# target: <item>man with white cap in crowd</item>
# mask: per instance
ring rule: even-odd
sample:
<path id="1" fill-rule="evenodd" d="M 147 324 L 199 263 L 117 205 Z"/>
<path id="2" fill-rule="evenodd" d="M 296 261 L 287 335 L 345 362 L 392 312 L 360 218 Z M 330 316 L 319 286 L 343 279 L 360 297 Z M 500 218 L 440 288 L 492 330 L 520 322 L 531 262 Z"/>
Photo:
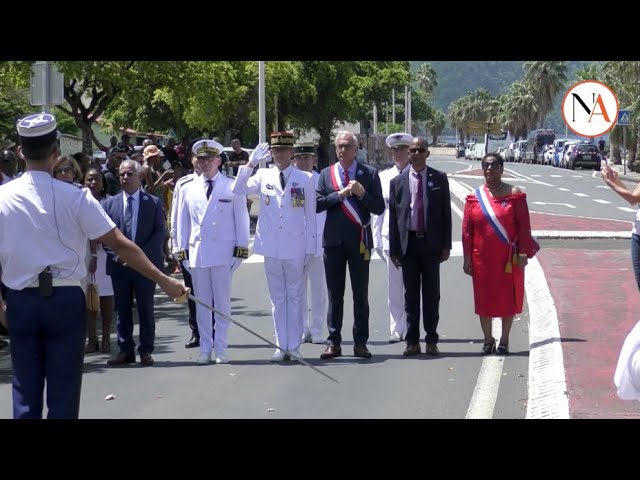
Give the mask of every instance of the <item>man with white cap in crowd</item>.
<path id="1" fill-rule="evenodd" d="M 617 388 L 617 393 L 618 397 L 624 400 L 640 400 L 640 322 L 638 322 L 626 338 L 620 353 L 614 377 L 614 381 Z"/>
<path id="2" fill-rule="evenodd" d="M 393 133 L 386 138 L 386 145 L 390 148 L 394 166 L 379 173 L 385 205 L 385 211 L 380 215 L 372 217 L 374 247 L 379 256 L 385 261 L 387 266 L 388 306 L 390 314 L 390 332 L 389 343 L 396 343 L 402 341 L 406 331 L 406 313 L 404 307 L 404 292 L 402 271 L 395 267 L 389 256 L 389 193 L 391 180 L 409 169 L 409 146 L 413 138 L 409 133 Z"/>
<path id="3" fill-rule="evenodd" d="M 233 180 L 219 172 L 223 146 L 214 140 L 200 140 L 193 145 L 192 153 L 202 174 L 181 187 L 181 200 L 176 222 L 176 237 L 188 238 L 189 263 L 195 292 L 201 301 L 211 306 L 215 291 L 215 309 L 227 316 L 231 316 L 231 288 L 232 274 L 248 256 L 249 230 L 249 215 L 246 205 L 246 196 L 232 192 Z M 200 340 L 200 354 L 196 361 L 199 364 L 208 364 L 212 358 L 212 351 L 215 350 L 215 363 L 222 364 L 230 362 L 227 355 L 228 339 L 227 333 L 229 322 L 215 313 L 215 339 L 212 338 L 212 324 L 210 311 L 201 305 L 196 304 L 196 315 Z"/>
<path id="4" fill-rule="evenodd" d="M 269 145 L 265 143 L 259 144 L 252 152 L 248 164 L 240 167 L 233 191 L 239 194 L 260 193 L 260 212 L 256 229 L 254 253 L 263 256 L 275 327 L 277 349 L 270 360 L 280 362 L 288 357 L 279 347 L 291 352 L 295 360 L 303 357 L 299 349 L 303 332 L 303 314 L 302 295 L 305 278 L 304 269 L 316 251 L 316 203 L 314 183 L 310 175 L 290 165 L 293 154 L 294 136 L 288 132 L 274 132 L 271 136 L 271 154 L 276 168 L 261 168 L 251 177 L 253 170 L 269 151 Z"/>
<path id="5" fill-rule="evenodd" d="M 79 411 L 86 318 L 85 298 L 79 282 L 88 274 L 84 262 L 88 239 L 97 240 L 111 248 L 128 265 L 159 284 L 170 297 L 177 298 L 187 292 L 181 283 L 161 273 L 137 246 L 122 234 L 88 190 L 51 178 L 52 168 L 60 156 L 56 119 L 51 113 L 27 115 L 16 123 L 21 145 L 18 153 L 26 162 L 28 172 L 0 189 L 0 263 L 2 267 L 2 281 L 8 288 L 6 314 L 10 338 L 13 379 L 13 418 L 42 418 L 44 386 L 46 382 L 48 418 L 78 418 Z"/>
<path id="6" fill-rule="evenodd" d="M 328 298 L 324 265 L 323 257 L 322 236 L 326 219 L 326 211 L 316 213 L 316 250 L 314 255 L 309 261 L 305 269 L 305 279 L 303 283 L 303 292 L 302 296 L 303 306 L 303 342 L 318 344 L 323 344 L 326 340 L 324 333 L 328 304 Z M 315 145 L 311 143 L 302 143 L 294 146 L 294 164 L 298 169 L 311 174 L 314 182 L 314 188 L 318 186 L 319 173 L 313 170 L 317 158 Z M 311 304 L 311 315 L 308 310 L 307 289 L 308 284 L 310 288 Z"/>

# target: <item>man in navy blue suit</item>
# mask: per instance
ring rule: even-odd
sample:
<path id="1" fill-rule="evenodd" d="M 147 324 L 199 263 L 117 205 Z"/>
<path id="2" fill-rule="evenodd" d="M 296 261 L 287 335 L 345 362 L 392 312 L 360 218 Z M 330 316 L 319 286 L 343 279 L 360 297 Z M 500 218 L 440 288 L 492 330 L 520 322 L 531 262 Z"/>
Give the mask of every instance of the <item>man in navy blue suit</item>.
<path id="1" fill-rule="evenodd" d="M 135 292 L 139 321 L 139 347 L 140 361 L 143 365 L 152 366 L 154 361 L 151 355 L 154 348 L 155 327 L 154 310 L 154 295 L 156 284 L 132 269 L 116 255 L 108 250 L 107 266 L 106 271 L 112 280 L 118 316 L 117 321 L 117 332 L 120 351 L 117 356 L 108 361 L 109 365 L 119 366 L 136 362 L 135 343 L 133 336 L 133 319 L 132 314 L 133 296 Z M 108 198 L 103 204 L 104 209 L 124 235 L 138 245 L 152 263 L 160 270 L 163 266 L 163 244 L 166 234 L 165 219 L 162 202 L 158 197 L 140 191 L 140 164 L 131 160 L 124 160 L 118 169 L 123 191 L 117 195 Z"/>
<path id="2" fill-rule="evenodd" d="M 341 343 L 346 267 L 348 262 L 350 274 L 354 305 L 354 324 L 353 328 L 354 356 L 364 358 L 370 358 L 371 354 L 366 345 L 369 337 L 369 314 L 368 293 L 370 252 L 373 247 L 373 241 L 370 223 L 372 213 L 379 215 L 385 211 L 385 205 L 377 169 L 355 161 L 358 144 L 353 132 L 343 131 L 338 133 L 335 143 L 338 162 L 322 170 L 316 190 L 317 212 L 327 211 L 323 239 L 325 272 L 329 301 L 329 308 L 327 319 L 329 334 L 327 348 L 320 358 L 329 359 L 342 355 Z"/>
<path id="3" fill-rule="evenodd" d="M 449 258 L 452 245 L 452 225 L 450 191 L 446 173 L 427 166 L 426 161 L 430 153 L 426 139 L 421 137 L 414 137 L 409 147 L 411 168 L 391 180 L 389 194 L 389 234 L 390 256 L 395 268 L 401 268 L 405 293 L 405 309 L 407 317 L 407 332 L 405 338 L 407 345 L 403 356 L 413 356 L 421 353 L 419 341 L 420 333 L 420 297 L 422 293 L 422 311 L 427 355 L 436 355 L 440 353 L 437 345 L 439 338 L 437 331 L 439 320 L 440 282 L 440 264 Z"/>

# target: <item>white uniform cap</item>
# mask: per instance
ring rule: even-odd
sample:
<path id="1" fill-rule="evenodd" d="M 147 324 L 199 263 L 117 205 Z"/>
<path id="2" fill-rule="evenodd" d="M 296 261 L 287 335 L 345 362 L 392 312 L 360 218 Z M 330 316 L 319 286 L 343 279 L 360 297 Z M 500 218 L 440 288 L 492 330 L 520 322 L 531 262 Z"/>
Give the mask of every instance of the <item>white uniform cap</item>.
<path id="1" fill-rule="evenodd" d="M 389 135 L 386 139 L 386 145 L 390 148 L 394 148 L 400 146 L 410 146 L 413 139 L 413 136 L 407 133 L 396 133 Z"/>
<path id="2" fill-rule="evenodd" d="M 29 138 L 40 137 L 55 131 L 57 127 L 57 123 L 55 117 L 51 114 L 42 112 L 44 113 L 32 114 L 25 117 L 17 121 L 17 129 L 19 136 Z"/>
<path id="3" fill-rule="evenodd" d="M 192 155 L 197 156 L 220 156 L 223 151 L 223 146 L 219 142 L 212 140 L 202 140 L 195 143 L 192 148 Z"/>

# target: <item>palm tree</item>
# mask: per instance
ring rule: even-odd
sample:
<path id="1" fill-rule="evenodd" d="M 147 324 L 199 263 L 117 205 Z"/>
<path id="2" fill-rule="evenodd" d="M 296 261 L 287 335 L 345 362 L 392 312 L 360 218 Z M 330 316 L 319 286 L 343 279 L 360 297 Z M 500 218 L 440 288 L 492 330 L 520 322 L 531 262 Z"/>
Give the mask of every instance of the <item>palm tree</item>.
<path id="1" fill-rule="evenodd" d="M 502 122 L 517 138 L 527 138 L 528 132 L 536 125 L 536 121 L 538 117 L 538 104 L 530 87 L 530 85 L 523 82 L 516 82 L 510 86 L 509 90 L 502 98 L 501 110 Z"/>
<path id="2" fill-rule="evenodd" d="M 419 88 L 427 94 L 427 96 L 432 96 L 434 92 L 438 85 L 437 76 L 437 72 L 433 68 L 433 66 L 429 63 L 424 63 L 419 66 L 416 76 L 416 79 L 418 83 Z"/>
<path id="3" fill-rule="evenodd" d="M 425 124 L 426 130 L 431 134 L 433 138 L 432 145 L 436 145 L 438 136 L 442 133 L 446 125 L 446 119 L 444 113 L 439 110 L 434 109 L 431 116 L 427 120 Z"/>
<path id="4" fill-rule="evenodd" d="M 564 89 L 567 79 L 567 68 L 565 62 L 545 61 L 530 61 L 523 64 L 524 77 L 523 82 L 529 86 L 538 106 L 537 113 L 536 122 L 538 126 L 542 127 L 547 114 L 553 110 L 555 97 Z"/>

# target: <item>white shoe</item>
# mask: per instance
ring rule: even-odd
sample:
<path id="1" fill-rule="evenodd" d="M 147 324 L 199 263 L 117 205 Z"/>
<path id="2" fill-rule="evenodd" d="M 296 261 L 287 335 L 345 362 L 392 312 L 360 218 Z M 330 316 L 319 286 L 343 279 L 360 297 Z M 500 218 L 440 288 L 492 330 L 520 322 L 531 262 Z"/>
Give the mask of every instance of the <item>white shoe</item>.
<path id="1" fill-rule="evenodd" d="M 291 351 L 291 361 L 297 361 L 304 358 L 302 354 L 299 349 L 297 349 Z"/>
<path id="2" fill-rule="evenodd" d="M 211 353 L 209 353 L 201 352 L 198 357 L 196 361 L 197 364 L 209 364 L 211 361 Z"/>
<path id="3" fill-rule="evenodd" d="M 226 354 L 220 354 L 216 355 L 215 363 L 218 364 L 228 364 L 229 362 L 229 360 Z"/>
<path id="4" fill-rule="evenodd" d="M 402 341 L 402 335 L 396 332 L 393 332 L 389 338 L 389 343 L 397 343 L 401 341 Z"/>
<path id="5" fill-rule="evenodd" d="M 286 359 L 284 358 L 289 356 L 282 351 L 283 350 L 278 349 L 274 353 L 271 358 L 272 363 L 273 362 L 280 362 Z"/>
<path id="6" fill-rule="evenodd" d="M 316 344 L 325 344 L 326 342 L 326 338 L 319 336 L 315 336 L 317 337 L 312 337 L 311 342 L 311 343 Z"/>

